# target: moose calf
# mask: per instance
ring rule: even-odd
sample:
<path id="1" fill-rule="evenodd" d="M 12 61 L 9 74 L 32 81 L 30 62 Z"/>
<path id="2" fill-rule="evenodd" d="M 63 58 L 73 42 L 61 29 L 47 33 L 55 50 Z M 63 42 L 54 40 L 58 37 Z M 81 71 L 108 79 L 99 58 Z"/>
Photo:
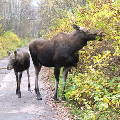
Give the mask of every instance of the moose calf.
<path id="1" fill-rule="evenodd" d="M 16 50 L 13 52 L 8 52 L 9 60 L 7 67 L 7 71 L 8 70 L 14 69 L 14 72 L 16 76 L 17 87 L 16 90 L 16 95 L 18 95 L 18 98 L 21 98 L 21 94 L 20 87 L 22 75 L 23 71 L 27 70 L 28 80 L 28 91 L 30 91 L 30 86 L 29 73 L 30 61 L 30 57 L 29 53 L 24 50 L 22 50 L 18 49 L 20 50 Z"/>

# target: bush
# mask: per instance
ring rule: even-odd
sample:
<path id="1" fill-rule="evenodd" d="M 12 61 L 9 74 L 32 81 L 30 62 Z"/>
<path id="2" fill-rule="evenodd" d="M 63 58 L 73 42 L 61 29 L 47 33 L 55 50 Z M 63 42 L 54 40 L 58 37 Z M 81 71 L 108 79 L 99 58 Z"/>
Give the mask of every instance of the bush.
<path id="1" fill-rule="evenodd" d="M 23 41 L 14 33 L 9 31 L 7 32 L 3 33 L 5 34 L 0 35 L 0 58 L 7 55 L 7 51 L 15 50 L 17 48 L 22 46 L 23 45 Z"/>
<path id="2" fill-rule="evenodd" d="M 50 28 L 51 32 L 45 37 L 50 37 L 59 32 L 63 31 L 67 31 L 67 32 L 72 30 L 71 25 L 71 24 L 75 23 L 81 26 L 83 26 L 89 28 L 98 29 L 104 31 L 106 34 L 103 41 L 99 41 L 89 42 L 87 46 L 83 48 L 80 52 L 80 62 L 78 63 L 78 67 L 77 69 L 73 69 L 72 73 L 69 78 L 68 83 L 67 81 L 66 97 L 68 101 L 74 103 L 77 107 L 77 109 L 81 110 L 77 116 L 79 116 L 75 119 L 80 120 L 82 117 L 82 120 L 118 120 L 120 111 L 119 112 L 120 102 L 120 91 L 119 93 L 120 87 L 120 47 L 120 21 L 119 23 L 120 17 L 120 4 L 119 0 L 114 1 L 116 2 L 107 1 L 107 2 L 100 0 L 96 0 L 92 2 L 90 1 L 89 0 L 89 5 L 85 7 L 80 7 L 79 5 L 75 8 L 69 11 L 65 11 L 66 17 L 64 18 L 55 20 L 55 25 Z"/>

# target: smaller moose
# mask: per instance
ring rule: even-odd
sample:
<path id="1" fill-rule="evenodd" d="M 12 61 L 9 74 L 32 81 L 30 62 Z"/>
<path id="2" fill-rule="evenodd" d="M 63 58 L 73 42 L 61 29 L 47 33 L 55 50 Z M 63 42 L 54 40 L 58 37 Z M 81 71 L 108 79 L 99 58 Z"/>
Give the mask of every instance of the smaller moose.
<path id="1" fill-rule="evenodd" d="M 15 52 L 8 52 L 9 60 L 7 67 L 7 71 L 8 70 L 14 69 L 14 72 L 16 76 L 17 87 L 16 90 L 16 95 L 18 95 L 18 98 L 21 98 L 21 94 L 20 87 L 22 75 L 23 71 L 27 70 L 28 80 L 28 91 L 30 91 L 30 83 L 29 74 L 30 60 L 30 56 L 28 52 L 24 50 L 20 49 L 18 50 L 13 51 Z"/>

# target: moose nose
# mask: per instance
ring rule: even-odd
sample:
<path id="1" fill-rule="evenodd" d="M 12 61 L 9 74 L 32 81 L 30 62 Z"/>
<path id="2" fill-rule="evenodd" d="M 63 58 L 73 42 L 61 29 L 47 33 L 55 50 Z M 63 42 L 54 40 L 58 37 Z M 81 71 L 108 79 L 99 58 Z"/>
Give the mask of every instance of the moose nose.
<path id="1" fill-rule="evenodd" d="M 13 68 L 11 66 L 7 66 L 7 70 L 11 70 Z"/>
<path id="2" fill-rule="evenodd" d="M 7 70 L 10 70 L 9 67 L 10 66 L 7 66 Z"/>

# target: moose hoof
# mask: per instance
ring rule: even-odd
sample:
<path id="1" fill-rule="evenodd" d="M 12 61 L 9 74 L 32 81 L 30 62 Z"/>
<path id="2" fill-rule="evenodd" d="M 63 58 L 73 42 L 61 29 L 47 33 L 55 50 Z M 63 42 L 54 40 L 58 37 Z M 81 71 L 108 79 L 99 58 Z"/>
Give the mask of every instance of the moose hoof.
<path id="1" fill-rule="evenodd" d="M 17 90 L 16 92 L 16 96 L 18 94 Z"/>
<path id="2" fill-rule="evenodd" d="M 27 89 L 29 90 L 27 91 L 32 92 L 30 88 Z"/>
<path id="3" fill-rule="evenodd" d="M 21 99 L 21 93 L 17 93 L 19 99 L 20 97 Z"/>
<path id="4" fill-rule="evenodd" d="M 37 100 L 42 100 L 42 97 L 41 96 L 37 96 Z"/>

